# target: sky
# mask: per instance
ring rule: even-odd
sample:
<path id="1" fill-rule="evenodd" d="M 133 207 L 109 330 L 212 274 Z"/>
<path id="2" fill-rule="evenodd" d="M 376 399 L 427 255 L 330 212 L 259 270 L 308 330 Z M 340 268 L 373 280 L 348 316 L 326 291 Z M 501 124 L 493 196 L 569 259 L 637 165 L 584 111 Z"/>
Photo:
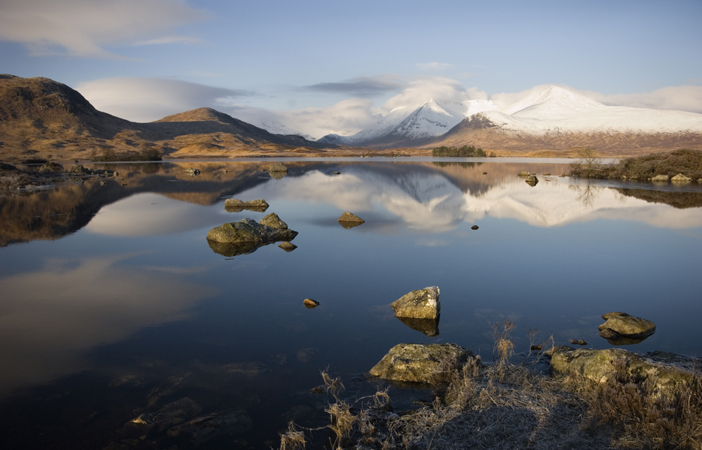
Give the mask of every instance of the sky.
<path id="1" fill-rule="evenodd" d="M 257 0 L 0 0 L 0 72 L 25 77 L 44 76 L 74 87 L 100 110 L 134 121 L 149 121 L 205 105 L 257 124 L 283 123 L 315 135 L 331 129 L 343 132 L 361 128 L 400 102 L 437 97 L 463 99 L 520 99 L 536 86 L 556 84 L 578 90 L 605 104 L 702 112 L 702 1 L 688 1 L 476 1 Z"/>

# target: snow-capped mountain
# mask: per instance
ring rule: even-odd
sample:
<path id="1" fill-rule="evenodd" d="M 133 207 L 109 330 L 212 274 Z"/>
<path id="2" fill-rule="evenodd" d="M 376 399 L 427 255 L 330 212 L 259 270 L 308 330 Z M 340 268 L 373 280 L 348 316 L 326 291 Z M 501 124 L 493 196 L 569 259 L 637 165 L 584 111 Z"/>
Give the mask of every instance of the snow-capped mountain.
<path id="1" fill-rule="evenodd" d="M 320 142 L 359 146 L 365 146 L 396 147 L 406 145 L 415 145 L 444 134 L 463 120 L 467 116 L 480 112 L 494 110 L 499 108 L 489 100 L 470 100 L 462 102 L 440 101 L 430 99 L 420 104 L 412 104 L 395 108 L 385 115 L 380 117 L 375 124 L 351 136 L 327 135 L 320 139 Z"/>
<path id="2" fill-rule="evenodd" d="M 475 145 L 488 149 L 541 150 L 562 150 L 577 146 L 587 146 L 601 150 L 624 146 L 636 149 L 677 148 L 681 147 L 702 148 L 702 114 L 688 112 L 605 105 L 586 96 L 555 85 L 548 85 L 540 88 L 518 101 L 508 104 L 498 104 L 490 100 L 468 100 L 461 102 L 453 102 L 430 100 L 421 104 L 397 107 L 379 119 L 377 123 L 352 136 L 327 135 L 319 142 L 382 148 L 409 146 L 462 145 Z"/>

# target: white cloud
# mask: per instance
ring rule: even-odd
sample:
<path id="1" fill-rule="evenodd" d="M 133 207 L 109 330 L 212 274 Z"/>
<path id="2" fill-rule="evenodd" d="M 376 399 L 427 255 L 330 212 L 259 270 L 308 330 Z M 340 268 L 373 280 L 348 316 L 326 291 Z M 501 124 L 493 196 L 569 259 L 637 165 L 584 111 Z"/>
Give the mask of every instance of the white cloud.
<path id="1" fill-rule="evenodd" d="M 437 71 L 446 70 L 454 67 L 452 66 L 454 65 L 447 63 L 433 62 L 430 62 L 426 63 L 417 63 L 417 67 L 422 70 L 432 70 Z"/>
<path id="2" fill-rule="evenodd" d="M 176 80 L 172 80 L 149 78 L 113 78 L 91 81 L 76 86 L 78 91 L 99 110 L 109 113 L 128 120 L 146 122 L 160 119 L 168 115 L 182 112 L 201 107 L 211 107 L 221 110 L 221 106 L 230 98 L 252 95 L 246 91 L 239 91 Z"/>
<path id="3" fill-rule="evenodd" d="M 111 45 L 154 41 L 155 44 L 164 39 L 185 41 L 194 39 L 163 34 L 177 27 L 206 19 L 206 14 L 201 10 L 193 9 L 182 0 L 44 0 L 4 0 L 0 5 L 0 39 L 22 43 L 27 47 L 32 55 L 37 56 L 62 54 L 71 56 L 108 58 L 116 56 L 103 47 Z"/>
<path id="4" fill-rule="evenodd" d="M 487 94 L 476 88 L 464 89 L 460 82 L 450 78 L 440 77 L 422 77 L 409 82 L 407 88 L 397 95 L 388 100 L 381 108 L 382 111 L 387 112 L 399 106 L 412 105 L 419 105 L 431 99 L 438 101 L 443 101 L 459 103 L 466 100 L 479 99 L 487 99 Z"/>
<path id="5" fill-rule="evenodd" d="M 582 93 L 606 105 L 625 106 L 655 109 L 666 110 L 675 110 L 702 113 L 702 86 L 688 86 L 680 86 L 666 87 L 650 92 L 643 93 L 606 95 L 591 91 L 579 91 Z"/>

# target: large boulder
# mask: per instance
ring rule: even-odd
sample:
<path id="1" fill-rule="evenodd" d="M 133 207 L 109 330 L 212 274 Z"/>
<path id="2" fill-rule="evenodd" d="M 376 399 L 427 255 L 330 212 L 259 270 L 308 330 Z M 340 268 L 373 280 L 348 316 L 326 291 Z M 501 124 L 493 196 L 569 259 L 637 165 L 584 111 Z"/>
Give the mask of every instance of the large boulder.
<path id="1" fill-rule="evenodd" d="M 553 376 L 564 375 L 575 373 L 594 381 L 602 383 L 621 379 L 623 375 L 630 379 L 642 381 L 649 380 L 654 384 L 656 392 L 666 391 L 691 382 L 694 376 L 691 371 L 692 363 L 685 358 L 678 355 L 660 352 L 654 352 L 644 355 L 640 355 L 621 349 L 607 349 L 603 350 L 585 349 L 575 349 L 565 346 L 557 346 L 551 353 L 550 371 Z"/>
<path id="2" fill-rule="evenodd" d="M 655 333 L 656 327 L 654 323 L 648 320 L 632 316 L 622 312 L 610 312 L 601 317 L 607 321 L 599 326 L 599 335 L 616 345 L 626 345 L 640 342 Z"/>
<path id="3" fill-rule="evenodd" d="M 440 291 L 437 286 L 433 286 L 422 289 L 409 292 L 391 304 L 396 317 L 401 317 L 421 319 L 437 319 L 440 312 Z"/>
<path id="4" fill-rule="evenodd" d="M 474 358 L 473 353 L 455 344 L 432 344 L 428 345 L 416 344 L 397 344 L 370 370 L 370 375 L 393 381 L 430 384 L 434 382 L 436 372 L 440 369 L 440 365 L 446 360 L 451 360 L 459 367 L 465 364 L 469 358 Z"/>

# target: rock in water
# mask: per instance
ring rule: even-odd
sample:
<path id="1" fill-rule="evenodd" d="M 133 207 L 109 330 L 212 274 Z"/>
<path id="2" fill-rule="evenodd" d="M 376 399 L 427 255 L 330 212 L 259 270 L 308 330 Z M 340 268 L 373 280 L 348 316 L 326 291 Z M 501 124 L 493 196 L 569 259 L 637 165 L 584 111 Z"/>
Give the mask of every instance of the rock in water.
<path id="1" fill-rule="evenodd" d="M 657 175 L 653 177 L 652 176 L 651 181 L 658 182 L 667 182 L 669 179 L 668 175 Z"/>
<path id="2" fill-rule="evenodd" d="M 296 245 L 291 243 L 292 242 L 284 242 L 280 244 L 279 243 L 279 247 L 285 251 L 287 252 L 291 252 L 297 248 L 297 246 Z"/>
<path id="3" fill-rule="evenodd" d="M 260 220 L 260 224 L 268 226 L 272 228 L 283 230 L 288 229 L 288 225 L 283 221 L 275 213 L 271 213 Z"/>
<path id="4" fill-rule="evenodd" d="M 251 201 L 244 201 L 237 199 L 225 199 L 225 209 L 229 212 L 239 212 L 243 210 L 250 210 L 258 212 L 263 212 L 267 210 L 269 205 L 264 199 L 260 199 Z"/>
<path id="5" fill-rule="evenodd" d="M 526 183 L 533 187 L 539 182 L 538 178 L 534 175 L 529 175 L 525 180 Z"/>
<path id="6" fill-rule="evenodd" d="M 342 214 L 338 220 L 338 222 L 342 223 L 348 223 L 355 224 L 352 226 L 356 226 L 356 224 L 360 224 L 365 223 L 365 221 L 359 217 L 347 211 Z"/>
<path id="7" fill-rule="evenodd" d="M 692 178 L 686 176 L 681 173 L 676 174 L 678 175 L 673 176 L 670 180 L 671 182 L 678 183 L 688 183 L 692 181 Z"/>
<path id="8" fill-rule="evenodd" d="M 521 178 L 527 178 L 531 175 L 530 172 L 526 171 L 522 171 L 518 173 L 518 176 Z"/>
<path id="9" fill-rule="evenodd" d="M 610 312 L 601 317 L 607 321 L 599 326 L 599 335 L 616 345 L 623 345 L 634 344 L 639 342 L 655 333 L 656 327 L 654 323 L 648 320 L 633 316 L 620 312 Z"/>
<path id="10" fill-rule="evenodd" d="M 286 166 L 279 162 L 275 162 L 270 166 L 267 169 L 269 173 L 274 172 L 278 172 L 287 173 L 288 170 Z"/>
<path id="11" fill-rule="evenodd" d="M 63 168 L 64 167 L 59 164 L 52 162 L 47 162 L 41 166 L 38 170 L 41 173 L 56 173 L 63 172 Z"/>
<path id="12" fill-rule="evenodd" d="M 226 223 L 209 231 L 207 237 L 208 243 L 214 252 L 230 257 L 237 255 L 251 253 L 260 247 L 274 242 L 283 241 L 291 241 L 297 236 L 297 232 L 288 228 L 283 229 L 273 228 L 264 224 L 260 224 L 251 219 L 247 218 L 239 222 Z"/>
<path id="13" fill-rule="evenodd" d="M 416 344 L 397 344 L 369 371 L 371 375 L 385 379 L 394 381 L 424 383 L 432 384 L 434 375 L 443 361 L 449 359 L 454 360 L 458 367 L 463 366 L 469 359 L 474 357 L 471 352 L 455 344 L 432 344 L 428 345 Z"/>
<path id="14" fill-rule="evenodd" d="M 192 176 L 199 175 L 201 170 L 190 167 L 183 172 Z"/>
<path id="15" fill-rule="evenodd" d="M 319 302 L 315 300 L 307 298 L 305 299 L 304 299 L 303 303 L 306 308 L 311 309 L 316 308 L 318 305 L 319 307 Z"/>
<path id="16" fill-rule="evenodd" d="M 437 319 L 440 312 L 440 289 L 436 286 L 432 286 L 410 292 L 391 304 L 395 314 L 394 316 L 421 319 Z"/>

